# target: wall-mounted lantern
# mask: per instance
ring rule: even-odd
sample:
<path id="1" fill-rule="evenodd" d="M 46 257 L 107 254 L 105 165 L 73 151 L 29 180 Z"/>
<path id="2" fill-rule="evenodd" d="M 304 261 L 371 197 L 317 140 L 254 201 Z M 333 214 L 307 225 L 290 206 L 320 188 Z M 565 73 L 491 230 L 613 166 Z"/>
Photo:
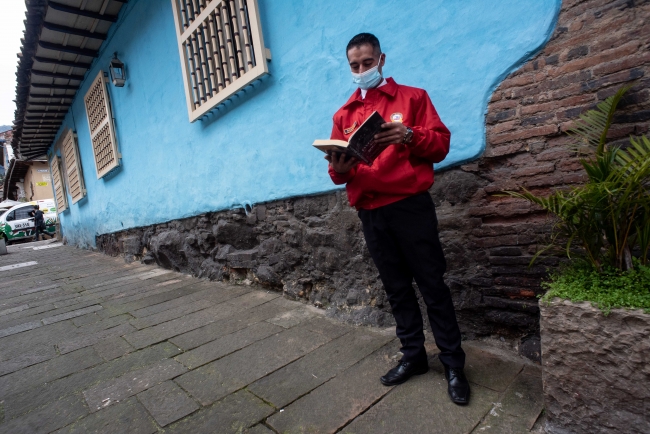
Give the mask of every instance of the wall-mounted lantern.
<path id="1" fill-rule="evenodd" d="M 114 56 L 111 60 L 109 70 L 110 74 L 110 78 L 115 87 L 123 87 L 126 81 L 126 71 L 124 63 L 119 60 L 115 51 Z"/>

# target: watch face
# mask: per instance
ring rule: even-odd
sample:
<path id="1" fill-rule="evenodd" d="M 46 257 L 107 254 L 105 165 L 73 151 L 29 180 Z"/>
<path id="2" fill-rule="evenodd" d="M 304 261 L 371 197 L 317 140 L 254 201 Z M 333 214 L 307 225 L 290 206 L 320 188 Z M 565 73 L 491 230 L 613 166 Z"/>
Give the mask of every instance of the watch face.
<path id="1" fill-rule="evenodd" d="M 409 143 L 411 140 L 413 135 L 413 131 L 411 128 L 407 127 L 407 132 L 405 133 L 404 140 L 405 143 Z"/>

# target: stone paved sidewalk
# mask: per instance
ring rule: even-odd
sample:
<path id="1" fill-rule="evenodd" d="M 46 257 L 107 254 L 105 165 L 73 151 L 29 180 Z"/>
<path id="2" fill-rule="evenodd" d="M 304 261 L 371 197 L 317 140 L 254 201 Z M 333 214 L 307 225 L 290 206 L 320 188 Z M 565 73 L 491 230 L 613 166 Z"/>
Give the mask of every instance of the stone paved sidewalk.
<path id="1" fill-rule="evenodd" d="M 435 347 L 429 347 L 431 372 L 392 389 L 381 385 L 377 378 L 395 364 L 399 347 L 392 331 L 350 326 L 324 317 L 323 312 L 283 298 L 278 293 L 247 287 L 206 281 L 138 263 L 126 265 L 121 260 L 47 241 L 9 246 L 10 255 L 0 256 L 0 433 L 239 433 L 512 433 L 541 432 L 539 416 L 542 411 L 541 368 L 510 353 L 476 342 L 464 343 L 468 356 L 467 375 L 473 386 L 470 406 L 458 407 L 448 401 L 442 368 L 435 354 Z"/>

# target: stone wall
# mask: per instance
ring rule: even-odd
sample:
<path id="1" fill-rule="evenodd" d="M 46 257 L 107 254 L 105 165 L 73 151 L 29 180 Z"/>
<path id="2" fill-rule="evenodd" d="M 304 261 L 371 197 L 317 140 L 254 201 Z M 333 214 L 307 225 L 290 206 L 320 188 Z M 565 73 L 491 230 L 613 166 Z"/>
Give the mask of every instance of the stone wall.
<path id="1" fill-rule="evenodd" d="M 650 433 L 650 374 L 648 363 L 650 356 L 650 315 L 639 310 L 633 311 L 614 309 L 606 316 L 598 309 L 585 302 L 576 304 L 563 300 L 555 299 L 549 305 L 541 304 L 541 316 L 543 363 L 543 379 L 548 433 L 596 434 L 601 433 Z"/>
<path id="2" fill-rule="evenodd" d="M 487 147 L 481 159 L 438 174 L 430 192 L 437 206 L 442 241 L 448 261 L 447 283 L 451 287 L 463 333 L 470 338 L 483 335 L 500 335 L 521 339 L 521 351 L 533 358 L 539 358 L 539 313 L 537 298 L 546 267 L 557 265 L 558 258 L 545 258 L 528 267 L 532 255 L 548 235 L 552 222 L 542 213 L 521 201 L 498 195 L 503 190 L 523 186 L 538 193 L 579 183 L 584 179 L 577 156 L 568 152 L 566 131 L 573 119 L 616 91 L 625 82 L 635 83 L 622 105 L 610 138 L 617 140 L 648 131 L 650 116 L 650 51 L 650 1 L 565 0 L 554 35 L 542 52 L 502 82 L 495 92 L 487 109 Z M 247 210 L 226 211 L 97 237 L 97 247 L 110 254 L 124 254 L 204 277 L 255 282 L 284 291 L 289 296 L 329 309 L 330 314 L 358 323 L 384 325 L 392 322 L 382 288 L 364 243 L 356 213 L 347 206 L 344 190 L 332 194 L 266 203 Z"/>

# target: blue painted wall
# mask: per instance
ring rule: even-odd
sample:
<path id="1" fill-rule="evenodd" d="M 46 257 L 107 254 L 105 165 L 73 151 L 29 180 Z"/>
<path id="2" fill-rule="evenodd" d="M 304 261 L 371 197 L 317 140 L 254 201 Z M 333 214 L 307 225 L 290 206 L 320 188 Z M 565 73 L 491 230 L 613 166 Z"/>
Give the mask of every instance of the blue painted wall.
<path id="1" fill-rule="evenodd" d="M 126 4 L 63 122 L 77 132 L 88 196 L 60 215 L 64 235 L 75 245 L 93 245 L 96 235 L 249 204 L 295 196 L 320 193 L 335 189 L 328 176 L 322 154 L 310 146 L 313 139 L 330 137 L 331 117 L 354 90 L 344 52 L 348 40 L 361 30 L 376 33 L 387 56 L 384 75 L 394 77 L 397 82 L 426 89 L 452 134 L 451 153 L 437 168 L 453 165 L 479 157 L 485 146 L 485 113 L 490 95 L 503 78 L 537 52 L 552 34 L 561 0 L 466 0 L 462 2 L 431 0 L 417 2 L 365 0 L 352 7 L 348 0 L 259 0 L 265 44 L 271 51 L 270 75 L 217 113 L 191 125 L 188 119 L 170 0 L 135 0 Z M 123 166 L 110 177 L 97 181 L 83 97 L 100 68 L 105 70 L 114 51 L 127 66 L 129 76 L 125 88 L 109 86 Z"/>

